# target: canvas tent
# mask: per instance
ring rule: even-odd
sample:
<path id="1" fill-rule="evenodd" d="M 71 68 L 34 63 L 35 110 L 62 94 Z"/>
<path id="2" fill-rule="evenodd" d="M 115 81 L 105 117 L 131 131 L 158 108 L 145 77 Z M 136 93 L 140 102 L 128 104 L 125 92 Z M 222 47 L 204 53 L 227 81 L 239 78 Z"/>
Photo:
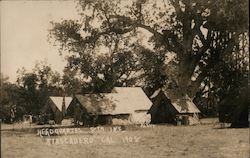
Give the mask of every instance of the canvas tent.
<path id="1" fill-rule="evenodd" d="M 74 107 L 73 112 L 74 110 L 74 117 L 75 121 L 81 120 L 86 126 L 93 123 L 102 124 L 114 124 L 115 121 L 120 121 L 123 123 L 139 123 L 147 121 L 149 120 L 147 113 L 152 104 L 145 94 L 142 89 L 138 87 L 136 88 L 124 88 L 127 89 L 117 87 L 117 88 L 113 89 L 111 93 L 91 94 L 79 95 L 75 95 L 75 96 L 70 107 Z"/>
<path id="2" fill-rule="evenodd" d="M 51 113 L 50 118 L 54 120 L 56 124 L 60 124 L 65 116 L 67 115 L 67 110 L 72 100 L 72 97 L 64 97 L 54 96 L 50 96 L 48 99 L 46 104 L 44 108 L 43 107 L 43 112 L 46 113 Z"/>
<path id="3" fill-rule="evenodd" d="M 158 123 L 162 123 L 181 124 L 188 124 L 190 125 L 199 123 L 199 118 L 198 113 L 199 115 L 200 111 L 188 96 L 182 96 L 174 94 L 168 93 L 162 89 L 159 89 L 154 92 L 152 96 L 150 97 L 153 103 L 152 107 L 150 108 L 149 112 L 151 115 L 151 123 L 157 124 Z"/>
<path id="4" fill-rule="evenodd" d="M 116 87 L 111 91 L 125 97 L 128 101 L 131 108 L 132 110 L 133 108 L 132 115 L 132 122 L 139 122 L 137 123 L 150 122 L 151 120 L 151 119 L 149 115 L 147 115 L 150 108 L 151 108 L 152 104 L 151 100 L 150 100 L 144 92 L 141 87 Z"/>

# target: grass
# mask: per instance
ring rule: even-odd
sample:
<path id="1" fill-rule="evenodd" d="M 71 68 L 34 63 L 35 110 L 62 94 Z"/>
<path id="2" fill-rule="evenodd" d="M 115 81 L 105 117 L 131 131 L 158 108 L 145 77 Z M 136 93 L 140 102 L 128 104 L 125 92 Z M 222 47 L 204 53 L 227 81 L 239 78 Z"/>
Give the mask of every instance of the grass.
<path id="1" fill-rule="evenodd" d="M 2 158 L 9 158 L 23 157 L 28 158 L 42 158 L 46 157 L 61 158 L 113 158 L 167 158 L 220 158 L 249 158 L 249 129 L 245 128 L 238 129 L 228 128 L 222 129 L 214 128 L 214 124 L 205 123 L 207 124 L 192 126 L 178 126 L 160 125 L 145 128 L 129 126 L 124 130 L 117 132 L 110 132 L 108 126 L 104 127 L 106 131 L 97 131 L 93 133 L 88 128 L 84 128 L 80 134 L 64 135 L 52 137 L 53 138 L 61 139 L 66 138 L 92 138 L 94 143 L 62 144 L 58 144 L 48 145 L 46 141 L 48 137 L 42 137 L 36 136 L 36 131 L 32 130 L 12 130 L 10 129 L 1 131 L 2 137 Z M 111 137 L 112 141 L 109 140 Z"/>

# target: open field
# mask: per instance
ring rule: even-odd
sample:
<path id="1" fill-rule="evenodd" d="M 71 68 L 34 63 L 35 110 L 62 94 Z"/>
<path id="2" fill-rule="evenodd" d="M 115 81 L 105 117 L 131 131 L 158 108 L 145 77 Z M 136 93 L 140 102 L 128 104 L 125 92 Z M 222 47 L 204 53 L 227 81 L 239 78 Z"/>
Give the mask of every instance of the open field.
<path id="1" fill-rule="evenodd" d="M 23 157 L 28 158 L 87 158 L 164 158 L 173 158 L 249 158 L 249 129 L 246 128 L 238 129 L 229 128 L 225 129 L 216 129 L 214 124 L 202 124 L 204 125 L 190 126 L 177 126 L 159 125 L 152 127 L 126 127 L 125 130 L 115 132 L 111 132 L 108 126 L 103 128 L 104 130 L 100 130 L 93 132 L 88 128 L 80 128 L 81 133 L 76 133 L 68 135 L 45 137 L 41 137 L 37 135 L 37 130 L 5 130 L 1 131 L 2 141 L 2 158 L 19 158 Z M 48 143 L 49 138 L 62 139 L 67 138 L 68 141 L 62 142 L 57 141 L 55 144 Z M 78 139 L 79 142 L 70 141 Z"/>

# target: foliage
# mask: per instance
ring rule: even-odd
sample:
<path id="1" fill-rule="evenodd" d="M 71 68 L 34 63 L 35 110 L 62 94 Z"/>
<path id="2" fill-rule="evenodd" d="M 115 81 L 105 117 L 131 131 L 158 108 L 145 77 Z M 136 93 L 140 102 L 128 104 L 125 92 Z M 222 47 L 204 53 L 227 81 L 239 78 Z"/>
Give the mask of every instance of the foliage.
<path id="1" fill-rule="evenodd" d="M 16 106 L 19 102 L 19 98 L 21 98 L 20 91 L 16 84 L 11 83 L 8 81 L 8 77 L 4 77 L 2 73 L 1 75 L 0 82 L 1 82 L 0 91 L 1 96 L 0 99 L 0 119 L 2 119 L 4 121 L 11 122 L 11 108 L 12 110 L 14 106 L 16 110 L 15 110 L 16 112 L 12 120 L 15 119 L 20 119 L 25 112 L 26 112 L 25 109 L 20 106 Z"/>
<path id="2" fill-rule="evenodd" d="M 63 95 L 63 89 L 61 85 L 61 78 L 59 73 L 55 71 L 52 71 L 51 67 L 45 62 L 47 61 L 41 61 L 39 64 L 38 62 L 32 72 L 28 72 L 23 68 L 24 69 L 19 69 L 18 73 L 18 77 L 17 81 L 19 90 L 19 94 L 20 96 L 17 104 L 22 106 L 25 107 L 28 113 L 37 113 L 41 110 L 39 109 L 44 106 L 48 98 L 48 96 L 53 95 Z"/>
<path id="3" fill-rule="evenodd" d="M 57 23 L 52 23 L 52 28 L 50 31 L 51 38 L 60 46 L 60 51 L 68 52 L 68 67 L 74 70 L 78 70 L 85 80 L 83 86 L 85 92 L 101 92 L 110 90 L 114 86 L 121 85 L 119 86 L 142 85 L 149 95 L 158 88 L 163 87 L 169 91 L 173 91 L 180 96 L 188 95 L 192 98 L 198 98 L 201 104 L 211 104 L 215 108 L 223 97 L 242 86 L 236 83 L 237 80 L 245 80 L 246 73 L 249 69 L 249 61 L 245 58 L 249 55 L 248 32 L 248 1 L 239 2 L 235 0 L 225 0 L 221 1 L 211 0 L 165 0 L 161 1 L 135 0 L 129 2 L 121 0 L 110 1 L 98 0 L 94 1 L 88 0 L 79 0 L 77 8 L 82 18 L 77 21 L 67 20 Z M 120 81 L 123 76 L 129 77 L 133 82 Z"/>
<path id="4" fill-rule="evenodd" d="M 190 94 L 194 94 L 206 75 L 205 74 L 198 77 L 196 85 L 192 83 L 191 76 L 195 73 L 195 69 L 202 64 L 209 65 L 213 65 L 217 61 L 209 60 L 204 61 L 204 58 L 216 58 L 218 61 L 221 53 L 231 53 L 231 48 L 238 44 L 235 40 L 240 35 L 244 35 L 247 29 L 247 9 L 245 2 L 239 5 L 234 1 L 199 1 L 195 0 L 191 1 L 183 1 L 173 0 L 160 2 L 144 1 L 139 0 L 126 3 L 123 1 L 115 1 L 109 2 L 100 0 L 94 1 L 83 0 L 78 2 L 78 6 L 82 17 L 81 21 L 64 20 L 62 23 L 53 23 L 53 28 L 50 33 L 60 45 L 62 50 L 64 49 L 78 54 L 70 56 L 69 63 L 75 63 L 82 68 L 81 73 L 89 77 L 94 81 L 98 73 L 94 75 L 89 74 L 96 71 L 97 64 L 91 65 L 97 61 L 97 49 L 108 47 L 112 49 L 109 53 L 113 54 L 123 48 L 133 50 L 133 45 L 128 40 L 136 37 L 139 42 L 138 35 L 138 28 L 146 30 L 152 33 L 151 41 L 155 46 L 152 53 L 159 54 L 162 49 L 166 52 L 173 52 L 177 55 L 178 65 L 178 74 L 176 77 L 176 84 Z M 193 93 L 187 90 L 191 87 L 195 90 Z M 240 14 L 242 19 L 238 20 Z M 122 45 L 120 41 L 127 44 Z M 224 37 L 219 36 L 224 33 Z M 217 48 L 220 44 L 222 48 Z M 201 72 L 205 71 L 200 68 Z M 218 38 L 222 39 L 218 42 Z M 98 60 L 103 60 L 103 57 Z"/>

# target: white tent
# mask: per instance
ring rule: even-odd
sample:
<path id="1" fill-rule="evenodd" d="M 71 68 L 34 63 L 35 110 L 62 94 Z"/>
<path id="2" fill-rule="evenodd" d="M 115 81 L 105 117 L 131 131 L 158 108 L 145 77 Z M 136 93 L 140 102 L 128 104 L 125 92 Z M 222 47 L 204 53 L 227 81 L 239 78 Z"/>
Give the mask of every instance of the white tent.
<path id="1" fill-rule="evenodd" d="M 129 121 L 132 123 L 141 123 L 150 122 L 150 115 L 147 114 L 152 104 L 152 103 L 140 87 L 115 87 L 112 91 L 112 93 L 89 94 L 81 95 L 77 95 L 76 94 L 75 99 L 77 103 L 81 104 L 81 108 L 85 109 L 89 114 L 96 115 L 106 115 L 108 116 L 113 115 L 111 116 L 125 115 L 129 116 Z M 72 102 L 75 103 L 75 101 Z"/>

